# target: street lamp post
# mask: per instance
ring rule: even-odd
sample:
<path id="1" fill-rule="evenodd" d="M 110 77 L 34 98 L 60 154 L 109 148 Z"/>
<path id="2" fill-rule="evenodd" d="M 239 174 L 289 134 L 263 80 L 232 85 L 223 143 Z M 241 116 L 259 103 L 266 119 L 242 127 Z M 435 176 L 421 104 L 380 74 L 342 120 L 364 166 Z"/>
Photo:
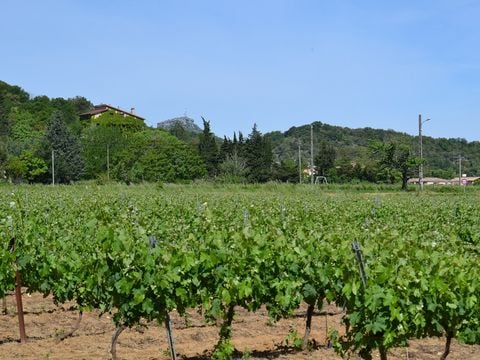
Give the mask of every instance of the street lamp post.
<path id="1" fill-rule="evenodd" d="M 419 182 L 421 190 L 423 190 L 423 146 L 422 129 L 422 124 L 426 122 L 431 120 L 429 118 L 425 120 L 422 121 L 421 114 L 419 114 L 418 123 L 419 129 L 419 133 L 420 153 L 420 158 L 419 177 Z"/>

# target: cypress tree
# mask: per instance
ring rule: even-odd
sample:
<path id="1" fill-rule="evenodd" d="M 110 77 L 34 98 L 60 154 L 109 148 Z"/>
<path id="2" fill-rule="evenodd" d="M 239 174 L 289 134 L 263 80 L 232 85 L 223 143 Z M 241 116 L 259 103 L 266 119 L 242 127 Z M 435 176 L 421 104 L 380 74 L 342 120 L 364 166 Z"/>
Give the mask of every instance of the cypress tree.
<path id="1" fill-rule="evenodd" d="M 259 132 L 255 123 L 252 131 L 245 143 L 245 157 L 247 161 L 247 165 L 249 170 L 248 177 L 249 181 L 254 182 L 265 182 L 271 179 L 272 170 L 271 170 L 273 159 L 272 149 L 270 143 L 263 136 L 260 131 Z"/>
<path id="2" fill-rule="evenodd" d="M 224 139 L 219 151 L 219 160 L 220 162 L 224 161 L 227 157 L 227 156 L 231 156 L 233 153 L 233 144 L 232 140 L 231 140 L 225 136 L 224 135 Z"/>
<path id="3" fill-rule="evenodd" d="M 214 136 L 210 129 L 210 122 L 202 117 L 203 125 L 203 132 L 199 135 L 199 139 L 198 150 L 201 157 L 204 161 L 206 165 L 208 176 L 212 177 L 216 176 L 218 171 L 219 157 L 218 147 Z"/>

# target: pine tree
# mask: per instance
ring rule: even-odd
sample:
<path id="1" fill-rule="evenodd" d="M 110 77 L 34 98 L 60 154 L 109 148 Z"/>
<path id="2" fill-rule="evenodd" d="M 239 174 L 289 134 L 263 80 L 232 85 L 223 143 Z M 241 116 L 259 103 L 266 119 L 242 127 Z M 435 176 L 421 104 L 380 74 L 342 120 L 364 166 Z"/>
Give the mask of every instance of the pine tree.
<path id="1" fill-rule="evenodd" d="M 63 118 L 63 114 L 59 111 L 55 111 L 52 115 L 47 125 L 44 140 L 43 157 L 49 166 L 51 175 L 52 165 L 51 152 L 54 151 L 55 165 L 55 178 L 57 182 L 67 183 L 78 180 L 82 177 L 84 170 L 84 163 L 81 151 L 81 145 L 78 139 L 69 131 Z"/>
<path id="2" fill-rule="evenodd" d="M 317 167 L 318 171 L 317 173 L 325 177 L 326 172 L 331 169 L 334 165 L 336 156 L 336 152 L 334 147 L 329 145 L 324 141 L 322 141 L 319 149 L 315 158 L 314 162 Z"/>

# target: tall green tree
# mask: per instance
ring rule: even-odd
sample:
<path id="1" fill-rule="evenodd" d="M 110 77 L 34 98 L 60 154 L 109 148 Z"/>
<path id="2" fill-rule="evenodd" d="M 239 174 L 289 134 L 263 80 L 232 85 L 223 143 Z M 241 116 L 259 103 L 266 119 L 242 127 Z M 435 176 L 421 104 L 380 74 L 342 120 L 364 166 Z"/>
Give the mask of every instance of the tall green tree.
<path id="1" fill-rule="evenodd" d="M 4 177 L 4 172 L 9 154 L 9 148 L 12 124 L 11 114 L 13 110 L 17 109 L 29 101 L 29 94 L 19 87 L 10 85 L 0 80 L 0 177 Z"/>
<path id="2" fill-rule="evenodd" d="M 291 159 L 288 159 L 273 165 L 273 175 L 274 179 L 284 182 L 299 183 L 299 176 L 298 163 Z"/>
<path id="3" fill-rule="evenodd" d="M 273 156 L 271 146 L 269 141 L 265 139 L 261 133 L 257 128 L 256 124 L 253 125 L 252 131 L 245 143 L 245 157 L 247 162 L 248 172 L 248 180 L 251 182 L 265 182 L 271 179 L 272 173 Z"/>
<path id="4" fill-rule="evenodd" d="M 156 181 L 170 182 L 189 181 L 206 175 L 205 165 L 199 155 L 186 144 L 163 130 L 147 130 L 142 132 L 130 133 L 127 138 L 127 143 L 126 147 L 118 152 L 115 163 L 112 168 L 112 175 L 115 179 L 127 182 Z"/>
<path id="5" fill-rule="evenodd" d="M 44 129 L 38 128 L 38 124 L 34 115 L 20 108 L 12 109 L 10 116 L 11 124 L 10 135 L 8 145 L 9 153 L 13 156 L 19 156 L 23 151 L 29 150 L 35 153 L 39 150 L 44 133 Z"/>
<path id="6" fill-rule="evenodd" d="M 10 158 L 6 167 L 6 175 L 11 179 L 16 182 L 27 181 L 31 183 L 40 180 L 41 176 L 48 172 L 48 168 L 46 162 L 42 159 L 36 156 L 31 150 L 26 150 L 18 156 L 12 157 Z"/>
<path id="7" fill-rule="evenodd" d="M 208 121 L 202 117 L 203 125 L 203 132 L 199 135 L 199 139 L 198 150 L 201 157 L 205 163 L 207 168 L 207 172 L 210 177 L 216 176 L 218 172 L 219 158 L 219 153 L 218 148 L 214 134 L 210 131 L 210 121 Z"/>
<path id="8" fill-rule="evenodd" d="M 45 161 L 49 166 L 51 176 L 52 164 L 51 152 L 54 151 L 55 171 L 55 177 L 56 181 L 63 183 L 79 180 L 82 176 L 84 172 L 84 163 L 79 139 L 70 132 L 64 120 L 63 115 L 60 111 L 54 111 L 47 125 L 44 140 L 42 154 Z"/>
<path id="9" fill-rule="evenodd" d="M 98 178 L 101 174 L 105 174 L 120 161 L 125 148 L 129 145 L 129 133 L 124 131 L 119 127 L 96 125 L 92 125 L 87 127 L 83 130 L 81 139 L 85 164 L 85 174 L 87 178 Z"/>
<path id="10" fill-rule="evenodd" d="M 224 139 L 219 149 L 219 161 L 222 162 L 228 157 L 226 156 L 230 156 L 233 154 L 233 150 L 234 146 L 232 140 L 224 136 Z"/>
<path id="11" fill-rule="evenodd" d="M 404 144 L 397 144 L 392 142 L 386 143 L 378 143 L 378 142 L 371 145 L 374 153 L 377 156 L 379 169 L 391 175 L 396 171 L 400 174 L 402 185 L 402 190 L 407 190 L 408 179 L 412 176 L 420 164 L 420 159 L 412 153 L 410 147 Z"/>
<path id="12" fill-rule="evenodd" d="M 69 98 L 67 101 L 72 105 L 76 115 L 87 112 L 93 109 L 93 105 L 89 100 L 82 96 L 77 96 L 73 98 Z"/>
<path id="13" fill-rule="evenodd" d="M 322 141 L 314 161 L 318 171 L 317 174 L 324 176 L 326 175 L 327 171 L 333 168 L 335 162 L 336 156 L 336 152 L 334 147 L 329 145 L 324 141 Z"/>

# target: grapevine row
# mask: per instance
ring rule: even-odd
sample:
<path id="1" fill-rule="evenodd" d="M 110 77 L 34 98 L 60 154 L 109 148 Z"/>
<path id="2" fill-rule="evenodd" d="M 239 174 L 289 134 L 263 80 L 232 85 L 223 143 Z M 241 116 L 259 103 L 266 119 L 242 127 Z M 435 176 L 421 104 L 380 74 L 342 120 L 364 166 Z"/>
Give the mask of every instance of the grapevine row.
<path id="1" fill-rule="evenodd" d="M 393 195 L 386 197 L 362 195 L 322 195 L 306 190 L 283 193 L 204 191 L 197 193 L 195 189 L 179 188 L 159 190 L 152 187 L 118 188 L 89 187 L 22 188 L 0 193 L 0 297 L 14 288 L 16 267 L 28 291 L 51 295 L 58 304 L 74 300 L 81 311 L 96 309 L 103 313 L 110 312 L 117 327 L 132 327 L 141 320 L 162 322 L 167 314 L 175 309 L 182 315 L 189 308 L 200 308 L 207 320 L 223 318 L 220 340 L 213 356 L 228 359 L 233 353 L 230 326 L 237 306 L 254 312 L 264 305 L 274 320 L 289 316 L 304 300 L 309 306 L 309 313 L 327 301 L 344 308 L 345 334 L 331 333 L 334 347 L 341 355 L 354 351 L 368 360 L 376 348 L 386 360 L 388 348 L 407 345 L 410 339 L 437 336 L 456 338 L 467 343 L 480 343 L 480 280 L 478 267 L 480 244 L 478 199 L 464 197 Z M 364 288 L 351 246 L 353 240 L 360 242 L 364 257 L 367 280 Z M 155 247 L 150 246 L 148 238 L 153 235 L 158 240 Z M 9 245 L 13 237 L 18 245 L 13 252 Z"/>

